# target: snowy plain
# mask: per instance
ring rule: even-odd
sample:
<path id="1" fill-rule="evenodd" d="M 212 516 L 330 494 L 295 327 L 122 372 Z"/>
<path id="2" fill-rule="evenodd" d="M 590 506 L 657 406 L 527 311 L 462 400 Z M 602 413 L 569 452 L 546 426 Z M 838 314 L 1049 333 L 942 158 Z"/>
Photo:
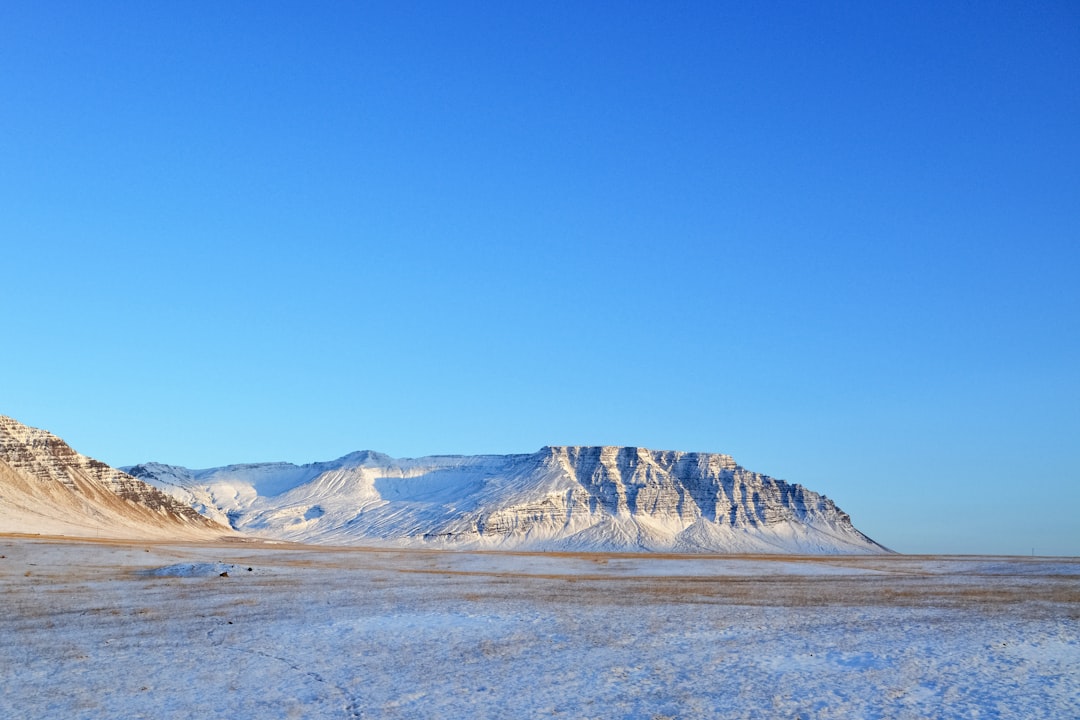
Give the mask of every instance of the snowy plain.
<path id="1" fill-rule="evenodd" d="M 691 556 L 613 554 L 454 552 L 412 549 L 335 548 L 243 542 L 213 544 L 0 537 L 1 717 L 20 718 L 623 718 L 1080 718 L 1080 559 L 880 556 L 865 557 Z"/>

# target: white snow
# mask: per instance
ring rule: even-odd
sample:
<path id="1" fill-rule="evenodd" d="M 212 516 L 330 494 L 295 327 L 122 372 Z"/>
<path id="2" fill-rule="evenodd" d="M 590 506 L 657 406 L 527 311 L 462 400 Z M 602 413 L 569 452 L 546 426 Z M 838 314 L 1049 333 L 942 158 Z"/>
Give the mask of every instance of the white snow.
<path id="1" fill-rule="evenodd" d="M 893 718 L 1080 717 L 1080 560 L 1027 558 L 765 557 L 508 553 L 217 544 L 85 542 L 0 537 L 1 667 L 5 670 L 0 717 L 25 718 L 395 718 L 671 718 Z"/>
<path id="2" fill-rule="evenodd" d="M 366 450 L 334 461 L 300 466 L 276 463 L 195 470 L 150 463 L 130 469 L 132 473 L 217 521 L 226 522 L 241 532 L 268 538 L 325 544 L 388 544 L 466 548 L 570 550 L 629 550 L 782 553 L 877 553 L 886 551 L 853 528 L 848 517 L 823 495 L 740 468 L 729 455 L 608 447 L 547 447 L 534 454 L 497 456 L 436 456 L 414 459 L 396 459 Z"/>

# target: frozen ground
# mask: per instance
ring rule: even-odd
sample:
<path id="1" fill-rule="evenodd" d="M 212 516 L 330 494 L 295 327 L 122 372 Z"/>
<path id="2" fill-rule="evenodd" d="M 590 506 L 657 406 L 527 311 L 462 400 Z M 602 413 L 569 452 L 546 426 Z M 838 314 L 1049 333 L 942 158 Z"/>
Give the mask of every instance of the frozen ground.
<path id="1" fill-rule="evenodd" d="M 576 718 L 1080 718 L 1080 560 L 930 557 L 776 558 L 460 553 L 251 545 L 136 544 L 0 537 L 0 668 L 3 674 L 0 718 L 521 718 L 541 716 Z"/>

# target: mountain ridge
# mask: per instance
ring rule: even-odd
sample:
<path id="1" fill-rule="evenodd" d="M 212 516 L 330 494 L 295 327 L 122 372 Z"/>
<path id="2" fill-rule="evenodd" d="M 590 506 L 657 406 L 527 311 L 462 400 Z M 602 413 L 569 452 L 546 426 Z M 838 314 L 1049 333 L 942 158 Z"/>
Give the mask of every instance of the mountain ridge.
<path id="1" fill-rule="evenodd" d="M 351 452 L 335 460 L 298 465 L 285 462 L 236 464 L 202 470 L 151 462 L 119 470 L 75 451 L 58 437 L 0 415 L 0 531 L 85 536 L 208 539 L 230 535 L 319 544 L 403 546 L 470 549 L 748 553 L 891 553 L 855 528 L 849 516 L 827 497 L 802 486 L 748 470 L 727 454 L 657 450 L 631 446 L 545 446 L 536 452 L 505 455 L 435 455 L 418 458 L 396 458 L 371 450 Z"/>
<path id="2" fill-rule="evenodd" d="M 637 447 L 599 446 L 545 446 L 535 453 L 506 455 L 442 455 L 396 459 L 374 451 L 356 451 L 333 461 L 294 465 L 287 463 L 240 464 L 197 470 L 149 462 L 127 470 L 216 520 L 227 522 L 239 531 L 288 540 L 342 544 L 377 542 L 469 548 L 585 549 L 708 552 L 890 552 L 853 527 L 850 518 L 827 497 L 801 486 L 744 469 L 728 454 L 653 450 Z"/>
<path id="3" fill-rule="evenodd" d="M 0 532 L 20 532 L 83 536 L 208 538 L 234 533 L 227 524 L 218 524 L 149 485 L 100 461 L 77 452 L 61 439 L 47 431 L 25 425 L 0 414 Z"/>

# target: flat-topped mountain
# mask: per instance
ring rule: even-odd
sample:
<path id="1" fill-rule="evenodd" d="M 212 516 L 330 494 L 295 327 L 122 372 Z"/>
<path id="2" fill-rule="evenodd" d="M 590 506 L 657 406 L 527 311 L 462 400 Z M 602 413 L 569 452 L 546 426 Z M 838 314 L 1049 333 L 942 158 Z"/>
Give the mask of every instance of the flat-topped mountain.
<path id="1" fill-rule="evenodd" d="M 729 455 L 651 450 L 633 447 L 546 447 L 533 454 L 429 457 L 401 460 L 370 451 L 352 453 L 334 461 L 300 465 L 272 462 L 197 470 L 151 462 L 120 471 L 77 452 L 56 436 L 0 415 L 0 531 L 106 537 L 213 538 L 237 532 L 266 538 L 316 543 L 553 550 L 809 553 L 871 553 L 888 551 L 855 529 L 848 516 L 826 497 L 805 488 L 741 468 Z"/>
<path id="2" fill-rule="evenodd" d="M 546 447 L 533 454 L 429 457 L 402 460 L 366 450 L 332 461 L 299 466 L 286 463 L 249 464 L 199 470 L 153 463 L 127 468 L 128 472 L 211 518 L 245 533 L 292 541 L 341 544 L 379 543 L 467 548 L 706 552 L 829 553 L 889 552 L 853 527 L 849 517 L 828 498 L 803 487 L 741 468 L 729 455 L 650 450 L 636 447 L 570 447 Z"/>
<path id="3" fill-rule="evenodd" d="M 228 526 L 217 523 L 153 487 L 105 464 L 76 452 L 62 440 L 49 432 L 24 425 L 0 414 L 0 532 L 135 538 L 211 538 L 234 533 Z"/>

